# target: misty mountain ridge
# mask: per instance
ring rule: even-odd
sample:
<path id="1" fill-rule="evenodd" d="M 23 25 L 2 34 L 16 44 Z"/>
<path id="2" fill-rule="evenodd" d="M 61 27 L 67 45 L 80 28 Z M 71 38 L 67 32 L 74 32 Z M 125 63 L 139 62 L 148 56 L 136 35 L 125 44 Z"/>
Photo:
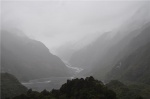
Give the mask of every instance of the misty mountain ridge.
<path id="1" fill-rule="evenodd" d="M 1 61 L 2 71 L 10 73 L 14 75 L 20 80 L 29 80 L 39 78 L 44 78 L 52 76 L 69 76 L 68 68 L 65 65 L 61 60 L 61 59 L 54 55 L 50 53 L 48 48 L 42 43 L 40 41 L 32 40 L 25 36 L 21 36 L 14 34 L 16 33 L 11 33 L 6 31 L 2 31 L 2 42 L 1 47 L 2 57 Z"/>
<path id="2" fill-rule="evenodd" d="M 126 36 L 114 45 L 111 47 L 109 49 L 102 59 L 102 61 L 96 63 L 96 67 L 98 68 L 94 68 L 93 70 L 98 70 L 99 67 L 100 70 L 101 66 L 105 67 L 104 68 L 104 69 L 108 69 L 108 68 L 110 69 L 106 71 L 112 70 L 111 69 L 114 65 L 114 64 L 120 60 L 120 59 L 126 55 L 126 52 L 131 53 L 135 51 L 135 48 L 137 48 L 141 46 L 147 42 L 148 42 L 145 38 L 145 41 L 138 43 L 137 43 L 129 48 L 131 49 L 129 50 L 125 50 L 128 48 L 128 44 L 130 44 L 132 40 L 132 39 L 137 38 L 135 37 L 139 35 L 137 34 L 142 34 L 145 28 L 146 29 L 148 26 L 149 28 L 149 23 L 142 26 L 142 27 L 137 29 L 133 31 L 132 30 L 130 34 Z M 97 71 L 97 73 L 99 72 L 101 71 Z M 95 75 L 97 75 L 96 73 Z M 102 65 L 101 64 L 102 62 Z"/>
<path id="3" fill-rule="evenodd" d="M 149 66 L 150 52 L 150 24 L 148 24 L 146 28 L 136 37 L 132 40 L 130 42 L 127 46 L 122 52 L 124 52 L 124 57 L 120 58 L 116 63 L 113 68 L 108 75 L 107 74 L 108 79 L 118 79 L 126 81 L 142 82 L 148 84 L 150 84 L 150 70 Z"/>
<path id="4" fill-rule="evenodd" d="M 139 34 L 141 34 L 145 28 L 149 26 L 149 13 L 146 12 L 149 10 L 142 11 L 142 9 L 140 9 L 133 15 L 131 19 L 130 19 L 125 23 L 117 29 L 116 29 L 113 31 L 105 33 L 93 42 L 87 46 L 75 52 L 70 59 L 70 64 L 72 64 L 74 66 L 78 66 L 84 68 L 85 73 L 82 74 L 85 75 L 93 75 L 96 77 L 100 78 L 104 78 L 105 74 L 110 71 L 113 66 L 113 64 L 119 60 L 120 58 L 124 57 L 124 50 L 130 42 L 133 39 Z M 140 44 L 143 45 L 144 42 Z M 137 45 L 138 47 L 138 44 L 134 44 Z M 145 42 L 147 42 L 146 39 Z M 142 19 L 140 18 L 143 17 Z M 145 16 L 146 15 L 148 16 Z"/>
<path id="5" fill-rule="evenodd" d="M 99 31 L 94 32 L 90 35 L 88 35 L 80 40 L 76 42 L 69 42 L 69 44 L 67 43 L 58 48 L 57 49 L 56 51 L 58 56 L 63 57 L 61 58 L 67 59 L 67 61 L 71 60 L 71 56 L 78 51 L 84 49 L 88 48 L 89 45 L 93 45 L 91 44 L 97 41 L 96 40 L 100 38 L 100 36 L 104 35 L 106 33 L 110 32 L 107 37 L 108 39 L 112 39 L 116 36 L 118 38 L 122 39 L 123 38 L 130 33 L 132 32 L 130 31 L 138 30 L 136 29 L 140 28 L 150 20 L 149 18 L 150 16 L 148 6 L 149 8 L 148 2 L 146 5 L 139 8 L 134 12 L 133 11 L 130 17 L 127 18 L 129 19 L 124 20 L 124 22 L 117 27 L 110 30 L 102 30 L 105 32 Z M 116 35 L 120 35 L 121 37 L 118 36 L 118 37 Z M 109 42 L 116 42 L 112 40 L 112 41 Z M 66 52 L 72 53 L 68 55 L 69 54 Z M 61 50 L 61 49 L 65 49 L 66 50 Z M 99 28 L 101 28 L 100 26 Z"/>

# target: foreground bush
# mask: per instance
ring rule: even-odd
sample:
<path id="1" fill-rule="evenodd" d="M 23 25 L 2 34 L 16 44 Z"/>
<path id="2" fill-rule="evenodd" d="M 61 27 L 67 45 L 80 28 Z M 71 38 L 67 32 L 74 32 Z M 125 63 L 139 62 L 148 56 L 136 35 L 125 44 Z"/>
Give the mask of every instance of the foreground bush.
<path id="1" fill-rule="evenodd" d="M 113 91 L 108 89 L 103 83 L 97 80 L 96 80 L 91 76 L 92 77 L 88 77 L 84 79 L 83 78 L 79 79 L 78 78 L 71 80 L 66 80 L 68 81 L 64 84 L 62 86 L 59 90 L 54 90 L 54 88 L 51 92 L 44 90 L 43 91 L 39 93 L 39 92 L 34 91 L 30 90 L 32 89 L 28 90 L 27 94 L 23 94 L 15 97 L 12 99 L 116 99 L 116 95 Z"/>

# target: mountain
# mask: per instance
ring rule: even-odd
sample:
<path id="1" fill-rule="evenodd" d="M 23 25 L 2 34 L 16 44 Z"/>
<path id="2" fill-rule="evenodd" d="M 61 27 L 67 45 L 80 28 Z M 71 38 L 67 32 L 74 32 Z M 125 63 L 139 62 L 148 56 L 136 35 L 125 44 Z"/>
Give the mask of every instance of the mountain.
<path id="1" fill-rule="evenodd" d="M 78 66 L 84 68 L 86 71 L 85 76 L 86 74 L 93 75 L 97 78 L 104 78 L 104 75 L 112 68 L 114 63 L 118 61 L 118 59 L 119 59 L 124 56 L 124 53 L 122 53 L 120 54 L 119 52 L 123 51 L 133 38 L 137 36 L 136 35 L 140 34 L 143 29 L 148 25 L 146 24 L 147 25 L 142 25 L 142 26 L 132 30 L 132 29 L 128 28 L 130 27 L 128 26 L 125 27 L 129 29 L 128 31 L 124 28 L 122 29 L 121 27 L 119 30 L 105 33 L 102 35 L 95 41 L 91 44 L 84 48 L 79 50 L 72 55 L 70 62 L 70 64 L 74 66 Z M 123 30 L 124 29 L 126 30 Z"/>
<path id="2" fill-rule="evenodd" d="M 104 75 L 104 77 L 107 73 L 108 72 L 116 65 L 116 63 L 120 61 L 120 59 L 121 59 L 127 55 L 127 53 L 129 54 L 133 52 L 138 48 L 142 46 L 149 41 L 145 39 L 144 41 L 144 38 L 141 42 L 137 42 L 133 44 L 129 47 L 128 45 L 130 45 L 133 39 L 137 37 L 140 34 L 144 33 L 145 31 L 149 33 L 146 34 L 150 33 L 146 30 L 149 28 L 150 24 L 150 23 L 147 23 L 138 28 L 133 31 L 129 31 L 131 32 L 129 34 L 125 36 L 121 39 L 115 44 L 109 48 L 105 55 L 103 56 L 102 60 L 99 61 L 94 64 L 95 67 L 94 67 L 93 71 L 95 76 L 99 78 L 102 78 L 98 75 Z M 149 35 L 146 36 L 149 38 Z"/>
<path id="3" fill-rule="evenodd" d="M 126 47 L 123 52 L 125 53 L 124 57 L 120 58 L 121 59 L 117 61 L 113 68 L 109 73 L 107 76 L 108 79 L 118 79 L 128 81 L 139 82 L 143 83 L 150 84 L 150 60 L 149 62 L 150 58 L 150 23 L 140 34 L 130 41 L 130 42 Z"/>
<path id="4" fill-rule="evenodd" d="M 53 76 L 69 76 L 68 69 L 62 61 L 61 59 L 54 55 L 50 53 L 48 48 L 42 43 L 39 41 L 33 40 L 23 35 L 15 33 L 8 32 L 6 31 L 2 31 L 1 35 L 2 39 L 1 48 L 1 61 L 2 71 L 10 73 L 14 75 L 20 80 L 22 81 L 25 80 L 25 81 L 33 79 L 50 77 Z"/>
<path id="5" fill-rule="evenodd" d="M 126 52 L 133 53 L 131 52 L 135 50 L 134 47 L 135 46 L 139 47 L 141 46 L 145 43 L 143 42 L 139 44 L 139 43 L 134 44 L 131 49 L 127 50 L 129 43 L 131 43 L 132 39 L 136 38 L 135 37 L 143 32 L 145 28 L 149 27 L 149 12 L 146 11 L 149 11 L 145 8 L 143 8 L 147 10 L 143 10 L 142 8 L 136 12 L 132 17 L 132 18 L 128 20 L 128 21 L 118 28 L 106 33 L 104 33 L 101 35 L 93 42 L 87 46 L 75 52 L 72 56 L 69 62 L 71 65 L 75 66 L 82 67 L 84 70 L 81 75 L 83 75 L 87 76 L 92 75 L 98 79 L 105 79 L 105 75 L 113 68 L 116 63 L 126 55 Z"/>
<path id="6" fill-rule="evenodd" d="M 13 75 L 6 73 L 1 73 L 1 99 L 9 98 L 13 98 L 13 97 L 18 95 L 25 94 L 27 92 L 27 88 L 22 85 L 21 84 Z"/>

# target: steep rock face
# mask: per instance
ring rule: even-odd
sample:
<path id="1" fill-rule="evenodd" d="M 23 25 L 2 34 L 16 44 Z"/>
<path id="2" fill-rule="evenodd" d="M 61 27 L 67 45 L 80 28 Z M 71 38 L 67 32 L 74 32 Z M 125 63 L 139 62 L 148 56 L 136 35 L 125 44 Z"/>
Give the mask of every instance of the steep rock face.
<path id="1" fill-rule="evenodd" d="M 24 36 L 20 36 L 16 34 L 10 33 L 6 31 L 2 31 L 2 40 L 1 51 L 2 57 L 1 61 L 2 65 L 2 71 L 10 73 L 14 75 L 20 80 L 27 80 L 39 78 L 43 77 L 58 76 L 68 76 L 69 74 L 67 71 L 68 69 L 62 61 L 56 56 L 51 54 L 46 46 L 42 43 L 38 41 L 27 38 L 29 37 Z"/>
<path id="2" fill-rule="evenodd" d="M 6 73 L 1 73 L 1 99 L 10 98 L 12 98 L 16 96 L 21 94 L 25 94 L 27 92 L 27 88 L 25 86 L 21 85 L 21 84 L 13 75 Z"/>
<path id="3" fill-rule="evenodd" d="M 132 81 L 146 83 L 146 84 L 150 84 L 150 60 L 149 62 L 150 58 L 150 25 L 149 25 L 136 37 L 130 42 L 124 51 L 125 55 L 119 60 L 116 63 L 114 67 L 110 72 L 107 77 L 109 79 L 116 79 Z"/>

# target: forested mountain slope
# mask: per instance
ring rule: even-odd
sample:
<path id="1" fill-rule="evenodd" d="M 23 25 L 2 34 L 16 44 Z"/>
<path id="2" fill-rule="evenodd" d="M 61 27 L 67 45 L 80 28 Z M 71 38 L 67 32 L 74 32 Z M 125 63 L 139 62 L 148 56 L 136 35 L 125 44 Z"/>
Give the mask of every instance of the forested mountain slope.
<path id="1" fill-rule="evenodd" d="M 104 78 L 105 74 L 107 74 L 107 72 L 109 72 L 114 65 L 114 63 L 115 63 L 123 57 L 124 57 L 125 53 L 128 52 L 129 51 L 124 49 L 128 48 L 128 44 L 132 42 L 129 42 L 133 39 L 139 34 L 146 28 L 149 26 L 149 23 L 142 25 L 137 28 L 132 30 L 129 26 L 126 26 L 126 27 L 125 31 L 123 27 L 123 29 L 119 29 L 118 33 L 117 31 L 105 33 L 99 37 L 96 41 L 89 45 L 85 48 L 81 49 L 78 51 L 74 53 L 70 61 L 71 64 L 77 66 L 81 67 L 85 69 L 89 69 L 90 70 L 86 73 L 84 74 L 94 75 L 94 77 L 99 78 Z M 133 49 L 134 51 L 134 46 L 135 46 L 139 47 L 143 45 L 145 43 L 143 42 L 140 44 L 133 44 L 135 45 L 129 50 Z M 129 28 L 129 30 L 126 29 Z M 125 50 L 126 52 L 124 52 Z M 131 52 L 130 50 L 129 52 Z"/>
<path id="2" fill-rule="evenodd" d="M 144 32 L 150 25 L 148 16 L 146 13 L 146 11 L 142 11 L 141 9 L 134 15 L 133 15 L 131 19 L 130 19 L 124 24 L 122 26 L 115 30 L 109 31 L 111 32 L 104 33 L 98 38 L 93 42 L 87 46 L 75 52 L 72 56 L 70 60 L 71 65 L 72 65 L 84 68 L 85 69 L 82 73 L 82 75 L 88 76 L 91 75 L 99 79 L 105 79 L 105 75 L 110 71 L 119 60 L 126 56 L 127 53 L 131 53 L 136 49 L 134 48 L 138 48 L 144 45 L 147 40 L 140 42 L 140 43 L 138 42 L 134 44 L 128 49 L 129 45 L 130 42 L 140 34 Z M 145 16 L 146 14 L 147 16 Z"/>
<path id="3" fill-rule="evenodd" d="M 69 76 L 68 69 L 62 61 L 61 59 L 54 55 L 53 55 L 50 53 L 48 48 L 42 43 L 38 41 L 30 39 L 29 38 L 25 36 L 12 33 L 6 31 L 2 31 L 2 36 L 1 34 L 2 39 L 1 50 L 1 61 L 2 71 L 10 73 L 14 75 L 20 80 L 27 80 L 45 77 L 56 76 Z"/>
<path id="4" fill-rule="evenodd" d="M 13 98 L 13 97 L 21 94 L 25 94 L 27 92 L 27 88 L 25 86 L 21 85 L 21 84 L 13 75 L 6 73 L 2 73 L 0 74 L 1 76 L 1 96 L 0 94 L 1 98 L 2 99 L 9 98 Z"/>
<path id="5" fill-rule="evenodd" d="M 150 25 L 144 29 L 138 36 L 133 39 L 122 53 L 124 52 L 125 53 L 124 57 L 123 57 L 117 62 L 116 63 L 114 67 L 108 75 L 108 78 L 111 79 L 130 80 L 128 81 L 140 82 L 148 84 L 150 84 L 150 52 Z"/>

